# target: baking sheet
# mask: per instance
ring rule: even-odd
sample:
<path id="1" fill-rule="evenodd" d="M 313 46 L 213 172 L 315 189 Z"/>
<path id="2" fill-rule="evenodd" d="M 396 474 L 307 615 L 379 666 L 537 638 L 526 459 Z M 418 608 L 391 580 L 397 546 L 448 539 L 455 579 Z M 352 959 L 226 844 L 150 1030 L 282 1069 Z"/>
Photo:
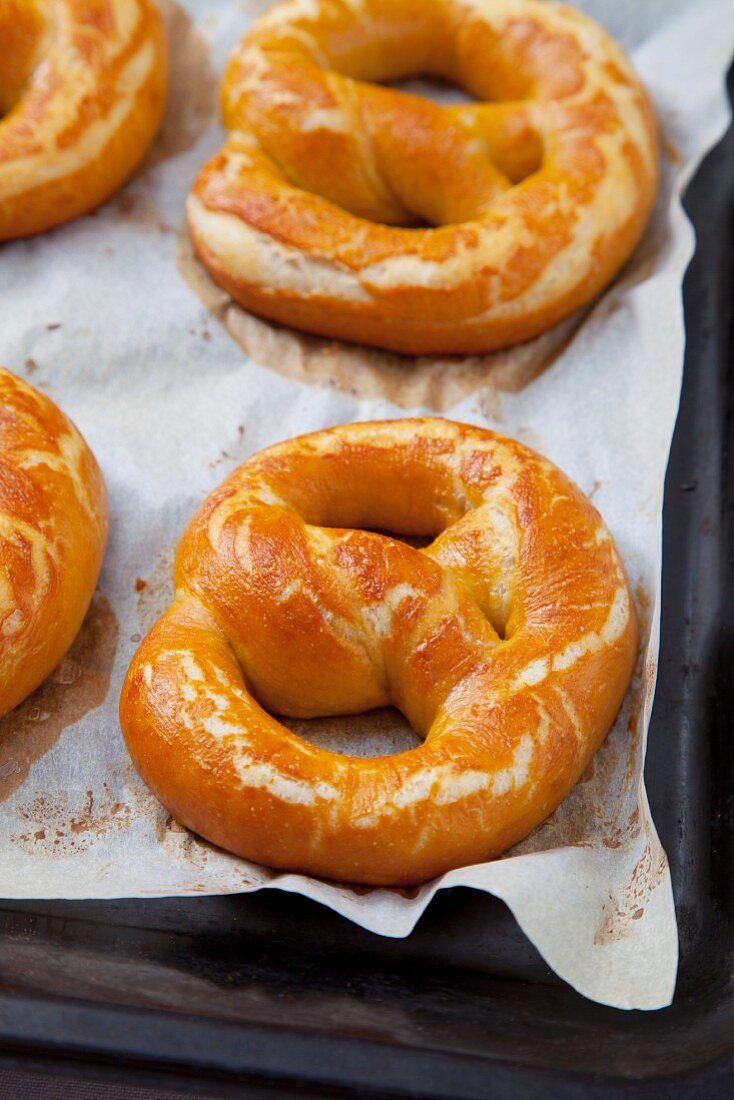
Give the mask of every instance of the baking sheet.
<path id="1" fill-rule="evenodd" d="M 374 932 L 401 937 L 411 930 L 437 888 L 468 885 L 502 896 L 551 967 L 588 997 L 621 1007 L 653 1008 L 670 1002 L 675 978 L 677 943 L 669 874 L 650 816 L 640 775 L 658 651 L 662 484 L 679 394 L 683 349 L 681 283 L 693 238 L 679 203 L 681 189 L 701 156 L 724 130 L 728 116 L 722 80 L 734 46 L 734 9 L 724 0 L 584 4 L 629 46 L 658 106 L 666 148 L 661 196 L 647 236 L 620 278 L 595 307 L 520 349 L 458 361 L 412 360 L 299 335 L 253 318 L 231 305 L 194 262 L 184 230 L 183 202 L 199 165 L 222 141 L 214 110 L 217 77 L 231 46 L 266 3 L 223 7 L 214 0 L 192 1 L 184 7 L 166 4 L 174 66 L 171 108 L 162 137 L 136 178 L 100 212 L 48 235 L 2 248 L 0 360 L 56 399 L 73 416 L 98 455 L 110 488 L 112 519 L 110 545 L 98 595 L 75 647 L 43 687 L 0 725 L 0 894 L 17 898 L 97 898 L 231 892 L 273 887 L 313 897 Z M 367 890 L 269 871 L 221 853 L 175 825 L 138 779 L 124 750 L 116 714 L 120 686 L 135 645 L 167 604 L 174 543 L 195 506 L 233 467 L 257 449 L 294 434 L 345 421 L 435 411 L 511 434 L 551 457 L 594 499 L 619 543 L 637 596 L 644 634 L 637 677 L 615 728 L 575 791 L 544 826 L 500 861 L 450 873 L 416 891 Z M 352 751 L 394 751 L 415 741 L 394 711 L 356 718 L 293 724 L 305 736 Z"/>

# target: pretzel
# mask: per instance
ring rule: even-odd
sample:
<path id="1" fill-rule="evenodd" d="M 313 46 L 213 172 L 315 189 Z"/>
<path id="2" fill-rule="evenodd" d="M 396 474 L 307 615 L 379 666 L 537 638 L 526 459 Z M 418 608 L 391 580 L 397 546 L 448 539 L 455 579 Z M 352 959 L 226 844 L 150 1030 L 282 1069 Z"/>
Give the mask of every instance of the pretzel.
<path id="1" fill-rule="evenodd" d="M 17 705 L 45 679 L 72 644 L 89 605 L 99 574 L 107 533 L 107 499 L 103 480 L 93 454 L 74 426 L 49 399 L 7 371 L 0 368 L 0 718 Z"/>
<path id="2" fill-rule="evenodd" d="M 167 53 L 161 19 L 150 0 L 0 0 L 0 241 L 38 233 L 85 214 L 106 200 L 130 175 L 153 140 L 164 111 L 167 80 Z"/>
<path id="3" fill-rule="evenodd" d="M 496 857 L 542 822 L 573 787 L 611 726 L 628 686 L 636 655 L 637 619 L 621 559 L 597 511 L 559 469 L 523 446 L 486 430 L 436 419 L 346 425 L 271 447 L 245 462 L 204 502 L 184 533 L 176 554 L 174 602 L 142 643 L 128 671 L 121 698 L 121 724 L 133 762 L 148 785 L 178 821 L 225 849 L 263 864 L 357 883 L 411 885 L 455 867 Z M 366 759 L 325 751 L 290 733 L 272 714 L 307 718 L 355 713 L 391 704 L 400 709 L 424 742 L 406 753 Z M 421 550 L 365 527 L 434 539 Z"/>
<path id="4" fill-rule="evenodd" d="M 658 185 L 658 141 L 652 107 L 622 50 L 594 21 L 567 7 L 537 0 L 287 0 L 260 19 L 234 51 L 222 82 L 223 123 L 230 132 L 222 150 L 203 167 L 188 201 L 188 222 L 196 251 L 216 281 L 238 302 L 255 313 L 308 331 L 409 353 L 480 353 L 528 339 L 588 303 L 608 283 L 633 250 L 644 228 Z M 394 81 L 421 72 L 461 85 L 479 102 L 449 107 L 371 83 Z"/>

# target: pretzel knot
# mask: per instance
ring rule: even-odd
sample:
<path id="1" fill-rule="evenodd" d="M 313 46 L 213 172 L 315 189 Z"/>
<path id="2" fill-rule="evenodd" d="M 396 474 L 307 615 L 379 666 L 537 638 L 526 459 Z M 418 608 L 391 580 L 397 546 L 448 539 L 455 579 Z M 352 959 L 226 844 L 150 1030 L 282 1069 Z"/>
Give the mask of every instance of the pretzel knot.
<path id="1" fill-rule="evenodd" d="M 137 650 L 122 692 L 121 723 L 133 760 L 149 786 L 179 821 L 226 849 L 263 864 L 364 883 L 407 884 L 498 855 L 542 821 L 571 789 L 610 727 L 626 691 L 636 655 L 637 624 L 625 573 L 612 539 L 594 508 L 558 469 L 521 445 L 477 428 L 431 419 L 348 425 L 297 439 L 256 454 L 209 497 L 190 524 L 177 550 L 175 602 Z M 424 742 L 408 752 L 366 759 L 324 751 L 290 733 L 271 713 L 304 717 L 349 714 L 390 704 L 400 709 Z M 421 550 L 373 529 L 434 539 Z"/>
<path id="2" fill-rule="evenodd" d="M 642 232 L 657 188 L 657 129 L 648 99 L 622 51 L 596 23 L 563 5 L 535 0 L 287 0 L 258 21 L 233 53 L 222 84 L 223 121 L 230 133 L 222 151 L 203 167 L 188 203 L 189 223 L 196 250 L 215 278 L 240 303 L 258 313 L 311 331 L 413 353 L 482 352 L 529 338 L 590 301 L 626 260 Z M 448 107 L 378 84 L 425 73 L 464 87 L 478 102 Z"/>
<path id="3" fill-rule="evenodd" d="M 167 78 L 167 55 L 161 18 L 151 0 L 0 0 L 0 241 L 41 232 L 88 212 L 104 201 L 129 177 L 152 141 L 163 115 Z"/>

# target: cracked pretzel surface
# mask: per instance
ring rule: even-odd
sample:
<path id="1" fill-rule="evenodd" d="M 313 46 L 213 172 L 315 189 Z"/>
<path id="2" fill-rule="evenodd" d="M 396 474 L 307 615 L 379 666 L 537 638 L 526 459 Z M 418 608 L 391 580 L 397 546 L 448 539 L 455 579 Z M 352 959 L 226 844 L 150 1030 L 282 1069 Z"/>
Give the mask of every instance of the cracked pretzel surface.
<path id="1" fill-rule="evenodd" d="M 162 21 L 151 0 L 0 0 L 0 241 L 42 232 L 93 210 L 119 188 L 136 167 L 153 140 L 162 119 L 167 87 L 167 52 Z"/>
<path id="2" fill-rule="evenodd" d="M 532 450 L 488 431 L 436 418 L 345 425 L 270 447 L 243 464 L 201 506 L 178 545 L 174 602 L 140 646 L 127 675 L 121 701 L 121 724 L 133 761 L 148 784 L 177 820 L 229 851 L 270 866 L 369 884 L 411 885 L 455 867 L 496 857 L 542 822 L 573 787 L 609 729 L 624 697 L 637 655 L 637 618 L 621 558 L 597 511 L 563 473 Z M 366 759 L 323 750 L 290 733 L 276 718 L 352 714 L 391 704 L 400 709 L 424 742 L 401 754 Z M 432 539 L 422 550 L 378 530 Z"/>
<path id="3" fill-rule="evenodd" d="M 221 88 L 223 122 L 229 133 L 223 148 L 203 167 L 188 200 L 188 220 L 195 248 L 217 282 L 249 310 L 305 330 L 409 353 L 478 353 L 529 339 L 589 302 L 611 279 L 631 253 L 645 225 L 657 189 L 659 140 L 651 104 L 623 51 L 598 24 L 570 7 L 543 0 L 285 0 L 256 22 L 232 54 Z M 462 86 L 477 102 L 447 107 L 383 85 L 416 74 L 430 75 Z"/>
<path id="4" fill-rule="evenodd" d="M 92 598 L 101 565 L 107 534 L 107 500 L 104 482 L 94 456 L 76 428 L 51 400 L 7 371 L 0 368 L 0 717 L 17 705 L 45 679 L 72 644 Z"/>

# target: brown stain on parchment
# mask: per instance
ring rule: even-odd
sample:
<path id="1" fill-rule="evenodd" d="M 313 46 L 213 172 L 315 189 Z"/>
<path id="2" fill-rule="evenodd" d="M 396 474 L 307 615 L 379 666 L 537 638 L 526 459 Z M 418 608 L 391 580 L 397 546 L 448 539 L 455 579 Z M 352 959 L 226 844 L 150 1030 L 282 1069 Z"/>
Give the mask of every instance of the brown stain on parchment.
<path id="1" fill-rule="evenodd" d="M 258 866 L 246 875 L 242 871 L 237 857 L 190 830 L 175 819 L 144 783 L 130 760 L 123 765 L 119 775 L 126 797 L 124 816 L 129 812 L 130 818 L 138 825 L 144 824 L 148 826 L 155 840 L 165 851 L 166 856 L 173 862 L 184 861 L 198 871 L 205 871 L 212 857 L 219 859 L 224 857 L 232 862 L 230 870 L 239 875 L 238 888 L 248 888 L 272 879 L 278 872 Z M 211 892 L 211 886 L 204 882 L 187 885 L 188 892 Z"/>
<path id="2" fill-rule="evenodd" d="M 16 806 L 16 813 L 21 823 L 19 832 L 10 836 L 10 842 L 29 853 L 49 857 L 64 857 L 89 850 L 95 840 L 113 831 L 121 831 L 129 827 L 132 817 L 129 805 L 115 799 L 108 785 L 103 782 L 101 792 L 96 795 L 92 789 L 87 789 L 74 809 L 68 796 L 63 793 L 53 796 L 39 795 L 27 803 Z"/>
<path id="3" fill-rule="evenodd" d="M 219 857 L 223 856 L 236 859 L 232 854 L 210 842 L 203 837 L 191 831 L 175 819 L 162 804 L 157 803 L 152 820 L 155 838 L 173 860 L 183 860 L 198 870 L 206 869 L 211 856 Z M 193 891 L 209 892 L 210 888 L 205 885 L 193 885 L 188 888 Z M 243 877 L 241 886 L 253 885 L 251 879 Z M 269 877 L 274 873 L 263 867 L 263 877 Z"/>
<path id="4" fill-rule="evenodd" d="M 670 162 L 676 167 L 682 166 L 684 160 L 683 155 L 675 143 L 669 138 L 663 136 L 662 143 L 662 148 Z"/>
<path id="5" fill-rule="evenodd" d="M 563 847 L 593 847 L 604 843 L 605 837 L 614 836 L 613 847 L 621 846 L 622 842 L 616 842 L 616 833 L 621 830 L 617 823 L 622 819 L 625 811 L 616 785 L 620 767 L 620 749 L 617 738 L 608 737 L 597 751 L 577 784 L 551 815 L 523 841 L 505 853 L 505 857 Z"/>
<path id="6" fill-rule="evenodd" d="M 641 657 L 649 639 L 652 621 L 652 614 L 651 603 L 643 584 L 640 580 L 635 587 L 635 595 L 638 612 L 640 635 L 640 655 Z M 648 710 L 652 704 L 656 685 L 657 667 L 657 656 L 653 653 L 649 653 L 644 658 L 645 662 L 644 673 L 638 704 L 640 712 Z"/>
<path id="7" fill-rule="evenodd" d="M 107 694 L 118 641 L 118 621 L 106 598 L 98 593 L 94 598 L 77 637 L 70 650 L 40 687 L 28 698 L 0 721 L 0 802 L 5 800 L 21 786 L 33 764 L 51 750 L 65 730 L 103 702 Z"/>
<path id="8" fill-rule="evenodd" d="M 169 235 L 175 232 L 174 228 L 163 219 L 157 205 L 145 191 L 127 189 L 115 201 L 118 213 L 127 223 L 147 229 L 153 229 L 164 235 Z"/>
<path id="9" fill-rule="evenodd" d="M 595 313 L 597 317 L 604 316 L 604 306 L 610 314 L 622 306 L 621 297 L 625 291 L 646 281 L 657 269 L 669 240 L 669 230 L 667 225 L 658 227 L 651 225 L 643 236 L 635 252 L 622 269 L 618 278 L 612 286 L 611 290 L 596 307 Z"/>
<path id="10" fill-rule="evenodd" d="M 181 276 L 245 353 L 254 361 L 288 378 L 326 388 L 333 388 L 360 399 L 385 399 L 404 409 L 424 407 L 436 412 L 445 412 L 469 395 L 478 393 L 495 420 L 502 420 L 500 393 L 517 393 L 533 382 L 562 356 L 583 322 L 585 314 L 577 314 L 537 338 L 515 347 L 482 356 L 452 357 L 409 357 L 372 348 L 327 340 L 261 319 L 238 306 L 214 281 L 197 258 L 187 232 L 180 235 L 176 259 Z"/>
<path id="11" fill-rule="evenodd" d="M 166 111 L 161 129 L 143 165 L 145 170 L 178 155 L 192 147 L 210 123 L 215 110 L 218 80 L 210 59 L 209 45 L 194 25 L 191 18 L 183 6 L 173 0 L 159 0 L 158 6 L 164 21 L 169 47 L 169 87 Z"/>
<path id="12" fill-rule="evenodd" d="M 377 887 L 359 885 L 342 880 L 321 880 L 328 882 L 331 886 L 336 888 L 341 896 L 346 901 L 351 902 L 362 897 L 368 896 L 376 892 L 393 894 L 408 900 L 415 900 L 427 888 L 427 884 L 410 888 L 385 886 Z"/>
<path id="13" fill-rule="evenodd" d="M 159 813 L 155 815 L 154 828 L 156 838 L 169 854 L 184 860 L 198 868 L 202 868 L 208 860 L 208 850 L 214 848 L 205 841 L 182 825 L 166 811 L 161 804 Z"/>
<path id="14" fill-rule="evenodd" d="M 663 881 L 667 873 L 668 865 L 667 857 L 658 843 L 649 839 L 622 889 L 617 893 L 610 893 L 608 902 L 604 906 L 593 940 L 595 945 L 609 944 L 625 938 L 632 933 L 633 923 L 643 918 L 647 906 L 653 894 Z"/>
<path id="15" fill-rule="evenodd" d="M 148 576 L 135 578 L 133 587 L 137 594 L 137 615 L 143 637 L 148 633 L 172 602 L 174 593 L 173 578 L 173 569 L 176 550 L 176 543 L 165 548 Z"/>
<path id="16" fill-rule="evenodd" d="M 158 135 L 130 184 L 114 200 L 118 212 L 127 222 L 165 234 L 176 232 L 161 216 L 158 206 L 145 190 L 150 181 L 150 172 L 158 165 L 190 149 L 204 132 L 214 116 L 217 94 L 217 77 L 210 60 L 209 46 L 184 8 L 174 0 L 160 0 L 158 5 L 164 20 L 169 48 L 169 89 L 165 115 Z"/>
<path id="17" fill-rule="evenodd" d="M 244 424 L 237 425 L 235 441 L 226 449 L 222 449 L 216 457 L 208 462 L 209 469 L 215 469 L 223 463 L 234 464 L 238 464 L 245 460 L 244 445 L 246 432 Z"/>

